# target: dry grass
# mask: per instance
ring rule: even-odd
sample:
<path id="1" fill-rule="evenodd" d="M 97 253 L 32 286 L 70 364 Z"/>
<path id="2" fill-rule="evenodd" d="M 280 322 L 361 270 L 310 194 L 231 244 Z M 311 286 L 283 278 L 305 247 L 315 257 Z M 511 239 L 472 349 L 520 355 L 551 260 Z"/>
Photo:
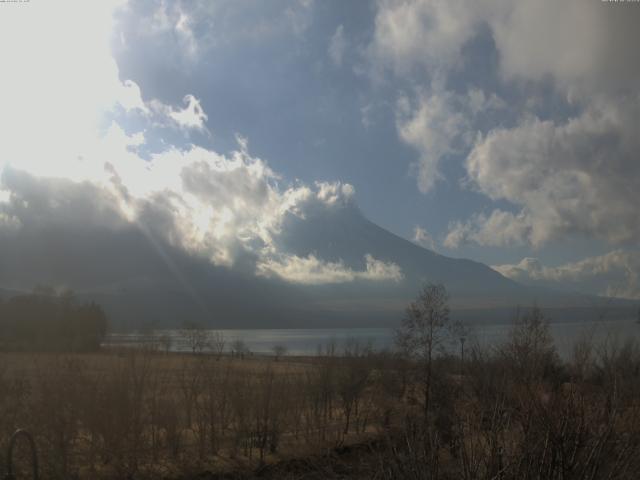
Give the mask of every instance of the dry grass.
<path id="1" fill-rule="evenodd" d="M 0 355 L 0 432 L 2 449 L 14 428 L 27 428 L 36 435 L 44 478 L 175 478 L 237 478 L 308 479 L 333 478 L 394 479 L 615 479 L 640 478 L 640 348 L 634 343 L 577 346 L 573 361 L 560 362 L 540 322 L 516 326 L 508 342 L 488 352 L 469 347 L 464 363 L 453 357 L 433 358 L 428 409 L 424 408 L 424 366 L 399 356 L 358 349 L 315 357 L 244 357 L 174 354 L 148 350 L 112 350 L 89 354 L 36 354 L 14 353 Z"/>
<path id="2" fill-rule="evenodd" d="M 248 356 L 243 359 L 202 355 L 172 354 L 124 349 L 87 354 L 11 353 L 0 355 L 0 404 L 6 413 L 0 422 L 0 433 L 4 441 L 16 427 L 27 428 L 36 435 L 44 478 L 140 478 L 175 477 L 189 472 L 208 471 L 250 471 L 263 464 L 297 456 L 320 452 L 345 443 L 357 441 L 371 433 L 375 406 L 370 393 L 366 393 L 369 370 L 362 386 L 356 393 L 340 392 L 340 379 L 349 380 L 349 359 L 288 358 L 277 361 L 269 357 Z"/>

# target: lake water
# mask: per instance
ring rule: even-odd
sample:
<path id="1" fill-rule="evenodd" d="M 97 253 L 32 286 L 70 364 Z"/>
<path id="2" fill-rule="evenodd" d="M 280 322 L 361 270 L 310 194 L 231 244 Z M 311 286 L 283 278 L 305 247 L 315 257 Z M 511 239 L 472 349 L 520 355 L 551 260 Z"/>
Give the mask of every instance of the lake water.
<path id="1" fill-rule="evenodd" d="M 329 345 L 334 345 L 337 353 L 342 351 L 346 343 L 356 341 L 361 345 L 370 345 L 377 350 L 391 348 L 393 344 L 393 329 L 381 328 L 351 328 L 347 329 L 251 329 L 235 330 L 229 329 L 210 331 L 222 333 L 225 339 L 227 352 L 234 340 L 242 340 L 251 352 L 258 354 L 271 354 L 274 345 L 284 345 L 289 355 L 316 355 L 320 348 L 324 349 Z M 590 338 L 597 344 L 604 342 L 616 342 L 620 344 L 629 339 L 640 340 L 640 325 L 634 320 L 593 321 L 552 323 L 550 327 L 558 352 L 565 358 L 570 355 L 576 342 L 585 338 Z M 156 341 L 158 337 L 163 335 L 169 337 L 171 351 L 189 351 L 189 345 L 181 330 L 163 330 L 148 334 L 110 334 L 104 344 L 110 346 L 138 346 Z M 466 347 L 474 343 L 484 346 L 496 346 L 507 339 L 511 326 L 507 324 L 488 324 L 470 327 Z"/>

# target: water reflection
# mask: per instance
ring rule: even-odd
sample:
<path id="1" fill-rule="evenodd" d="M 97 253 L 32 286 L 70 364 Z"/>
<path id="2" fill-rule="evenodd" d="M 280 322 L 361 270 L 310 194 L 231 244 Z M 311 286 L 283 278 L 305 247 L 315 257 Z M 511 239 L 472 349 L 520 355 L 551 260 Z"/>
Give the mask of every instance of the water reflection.
<path id="1" fill-rule="evenodd" d="M 377 350 L 393 348 L 393 329 L 389 328 L 350 328 L 346 329 L 227 329 L 206 331 L 221 333 L 225 339 L 226 351 L 230 351 L 232 344 L 238 340 L 242 341 L 253 354 L 272 354 L 275 346 L 284 346 L 289 355 L 317 355 L 319 346 L 335 345 L 336 352 L 340 352 L 349 341 L 356 341 L 361 345 L 368 345 Z M 621 344 L 630 339 L 640 340 L 640 326 L 633 319 L 623 320 L 550 323 L 550 329 L 559 353 L 564 358 L 569 358 L 576 342 L 587 339 L 593 341 L 596 345 L 604 342 Z M 192 348 L 184 330 L 163 330 L 150 333 L 110 334 L 104 344 L 108 346 L 139 346 L 156 344 L 156 348 L 164 348 L 176 352 L 190 352 Z M 499 345 L 507 339 L 511 326 L 507 324 L 487 324 L 468 327 L 469 333 L 466 339 L 466 348 L 476 345 L 491 348 Z M 212 351 L 213 347 L 207 346 L 202 351 Z"/>

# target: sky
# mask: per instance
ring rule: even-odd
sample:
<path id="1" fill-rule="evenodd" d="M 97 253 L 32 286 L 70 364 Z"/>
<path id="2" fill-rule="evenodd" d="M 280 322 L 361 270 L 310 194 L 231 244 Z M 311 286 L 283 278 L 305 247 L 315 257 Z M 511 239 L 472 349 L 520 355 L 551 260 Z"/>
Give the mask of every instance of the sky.
<path id="1" fill-rule="evenodd" d="M 354 278 L 393 279 L 402 274 L 392 262 L 367 256 L 360 270 L 313 256 L 301 257 L 281 249 L 276 240 L 289 214 L 303 217 L 311 210 L 353 202 L 369 219 L 393 233 L 446 256 L 475 259 L 522 283 L 572 287 L 590 293 L 640 298 L 640 220 L 637 207 L 640 187 L 640 59 L 638 55 L 640 3 L 592 0 L 540 1 L 383 0 L 367 2 L 301 0 L 260 2 L 247 0 L 94 2 L 33 0 L 25 3 L 0 3 L 0 135 L 0 242 L 36 234 L 38 225 L 53 224 L 69 229 L 88 226 L 113 231 L 135 224 L 146 233 L 214 265 L 249 269 L 259 276 L 277 276 L 292 282 L 346 282 Z"/>

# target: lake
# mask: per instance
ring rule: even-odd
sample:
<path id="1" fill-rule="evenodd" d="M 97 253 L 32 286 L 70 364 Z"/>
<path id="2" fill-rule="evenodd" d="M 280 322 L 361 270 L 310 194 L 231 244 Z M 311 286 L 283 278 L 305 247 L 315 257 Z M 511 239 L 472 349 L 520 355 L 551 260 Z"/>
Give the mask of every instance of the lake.
<path id="1" fill-rule="evenodd" d="M 284 345 L 289 355 L 317 355 L 319 346 L 324 349 L 329 345 L 334 344 L 337 353 L 342 351 L 346 343 L 356 341 L 362 345 L 370 345 L 377 350 L 391 348 L 393 344 L 393 328 L 346 328 L 342 329 L 226 329 L 210 331 L 222 333 L 225 339 L 227 352 L 234 340 L 242 340 L 251 352 L 258 354 L 271 354 L 274 345 Z M 593 321 L 550 323 L 550 328 L 557 348 L 561 356 L 568 358 L 576 342 L 585 338 L 590 338 L 597 344 L 605 342 L 615 342 L 622 343 L 629 339 L 640 340 L 640 325 L 633 319 L 626 320 Z M 110 346 L 138 346 L 157 341 L 158 336 L 170 337 L 170 349 L 175 352 L 189 351 L 189 346 L 182 330 L 161 330 L 148 334 L 133 333 L 129 334 L 110 334 L 104 344 Z M 508 324 L 485 324 L 470 327 L 466 346 L 476 343 L 482 346 L 495 346 L 506 340 L 512 325 Z"/>

